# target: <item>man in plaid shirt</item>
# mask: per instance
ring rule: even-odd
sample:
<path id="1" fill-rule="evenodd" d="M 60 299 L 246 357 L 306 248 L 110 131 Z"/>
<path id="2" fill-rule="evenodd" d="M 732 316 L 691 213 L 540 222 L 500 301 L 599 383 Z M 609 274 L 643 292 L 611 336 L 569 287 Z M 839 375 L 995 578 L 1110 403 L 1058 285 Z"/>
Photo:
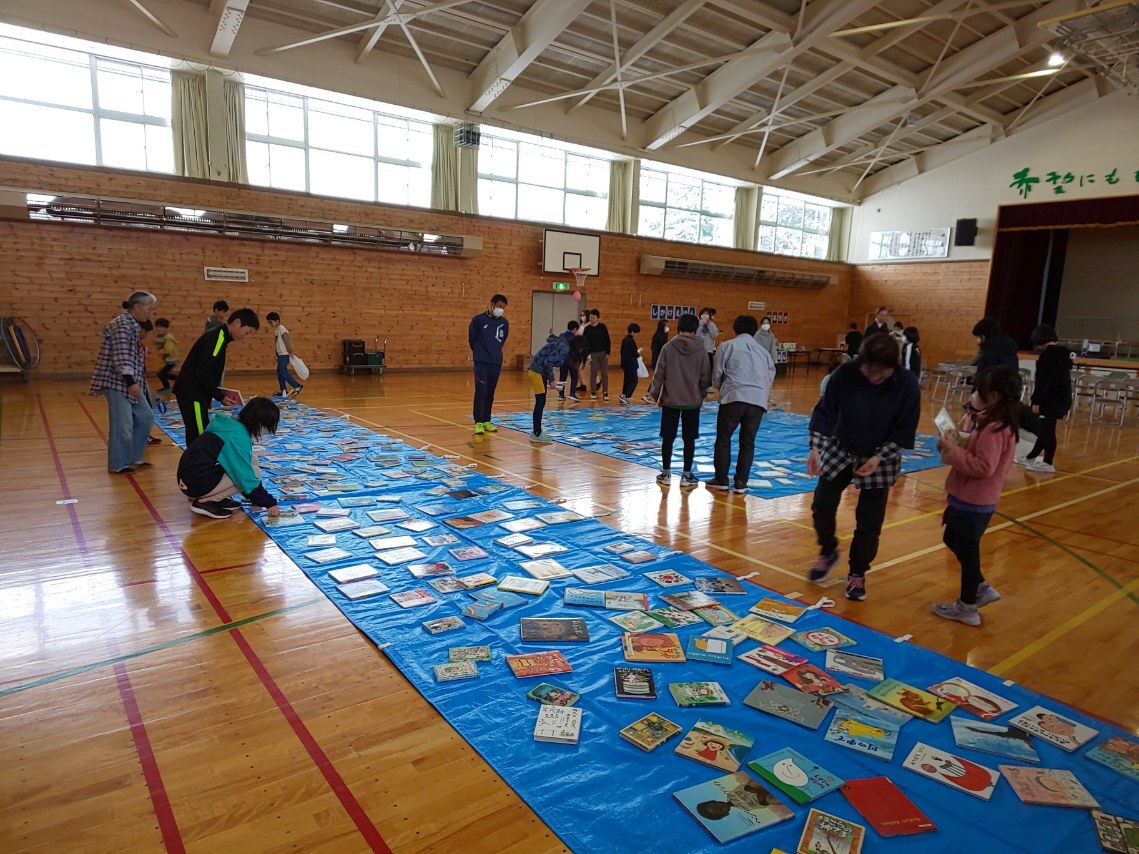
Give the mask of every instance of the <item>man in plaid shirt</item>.
<path id="1" fill-rule="evenodd" d="M 124 310 L 104 328 L 102 341 L 90 387 L 90 394 L 106 396 L 108 403 L 108 468 L 110 472 L 124 474 L 133 472 L 136 467 L 151 465 L 143 459 L 154 418 L 143 387 L 145 381 L 145 369 L 143 352 L 140 346 L 140 324 L 149 321 L 155 310 L 156 296 L 147 292 L 137 291 L 121 304 Z"/>
<path id="2" fill-rule="evenodd" d="M 814 408 L 809 427 L 811 448 L 807 473 L 819 477 L 812 505 L 813 522 L 821 552 L 807 576 L 813 582 L 822 582 L 839 562 L 836 516 L 843 492 L 852 481 L 860 491 L 856 511 L 856 527 L 850 551 L 846 598 L 857 601 L 865 599 L 865 575 L 877 553 L 889 492 L 900 472 L 902 449 L 913 449 L 920 412 L 920 389 L 916 377 L 910 371 L 898 370 L 899 350 L 897 342 L 888 334 L 878 333 L 865 338 L 855 360 L 845 363 L 832 374 L 824 394 Z"/>

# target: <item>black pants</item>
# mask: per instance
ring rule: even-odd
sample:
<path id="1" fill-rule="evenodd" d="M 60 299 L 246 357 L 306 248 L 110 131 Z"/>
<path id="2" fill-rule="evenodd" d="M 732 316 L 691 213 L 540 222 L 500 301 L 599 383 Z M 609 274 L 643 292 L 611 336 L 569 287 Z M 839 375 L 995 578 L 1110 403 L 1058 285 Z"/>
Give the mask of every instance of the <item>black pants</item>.
<path id="1" fill-rule="evenodd" d="M 943 542 L 957 558 L 961 566 L 961 582 L 960 601 L 969 605 L 975 604 L 979 586 L 984 580 L 980 564 L 980 542 L 993 514 L 963 511 L 948 505 L 943 516 L 944 533 Z"/>
<path id="2" fill-rule="evenodd" d="M 185 426 L 185 439 L 187 448 L 208 427 L 210 409 L 212 402 L 211 398 L 198 399 L 182 396 L 176 396 L 177 403 Z"/>
<path id="3" fill-rule="evenodd" d="M 579 378 L 579 370 L 578 366 L 575 362 L 574 364 L 563 365 L 560 369 L 559 380 L 565 384 L 568 376 L 569 382 L 559 393 L 559 398 L 565 398 L 567 389 L 571 396 L 576 396 L 579 390 L 578 386 Z"/>
<path id="4" fill-rule="evenodd" d="M 662 468 L 666 471 L 671 469 L 673 446 L 682 421 L 683 455 L 683 473 L 691 473 L 695 454 L 695 444 L 699 434 L 699 423 L 700 409 L 687 409 L 683 410 L 669 407 L 662 407 L 661 414 L 662 461 Z"/>
<path id="5" fill-rule="evenodd" d="M 850 575 L 863 577 L 877 553 L 889 492 L 888 488 L 860 489 L 856 510 L 856 526 L 849 556 Z M 836 535 L 836 515 L 844 491 L 853 479 L 853 466 L 849 466 L 831 480 L 820 477 L 814 495 L 812 506 L 813 522 L 821 555 L 830 555 L 836 553 L 838 542 Z"/>
<path id="6" fill-rule="evenodd" d="M 637 366 L 631 367 L 624 367 L 623 369 L 624 379 L 623 377 L 622 395 L 627 399 L 631 399 L 638 383 Z"/>
<path id="7" fill-rule="evenodd" d="M 1045 463 L 1052 464 L 1058 444 L 1056 432 L 1057 418 L 1041 415 L 1039 421 L 1036 442 L 1027 459 L 1035 459 L 1043 453 Z"/>
<path id="8" fill-rule="evenodd" d="M 163 388 L 168 389 L 177 376 L 174 372 L 177 364 L 176 362 L 165 362 L 163 368 L 157 372 L 157 376 L 161 383 Z"/>
<path id="9" fill-rule="evenodd" d="M 475 388 L 473 408 L 473 417 L 476 424 L 490 421 L 496 387 L 501 371 L 501 366 L 476 361 L 474 365 L 475 383 Z"/>
<path id="10" fill-rule="evenodd" d="M 735 474 L 735 486 L 747 486 L 754 458 L 755 438 L 763 416 L 767 410 L 757 405 L 740 402 L 720 404 L 717 420 L 717 434 L 714 449 L 715 478 L 717 482 L 726 482 L 731 461 L 731 439 L 738 426 L 740 430 L 739 451 Z"/>

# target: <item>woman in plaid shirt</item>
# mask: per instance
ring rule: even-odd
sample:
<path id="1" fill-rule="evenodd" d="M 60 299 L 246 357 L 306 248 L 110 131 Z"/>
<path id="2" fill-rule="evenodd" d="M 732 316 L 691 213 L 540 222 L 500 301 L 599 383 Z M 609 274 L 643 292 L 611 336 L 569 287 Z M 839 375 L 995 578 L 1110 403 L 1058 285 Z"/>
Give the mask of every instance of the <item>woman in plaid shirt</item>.
<path id="1" fill-rule="evenodd" d="M 151 465 L 143 459 L 154 418 L 142 386 L 145 381 L 145 368 L 140 342 L 140 325 L 150 320 L 155 311 L 156 297 L 148 292 L 136 291 L 122 305 L 123 311 L 105 326 L 89 394 L 107 397 L 109 422 L 108 441 L 108 470 L 113 473 L 132 473 L 136 467 Z"/>
<path id="2" fill-rule="evenodd" d="M 913 449 L 920 412 L 920 386 L 913 372 L 898 370 L 899 350 L 897 342 L 888 334 L 880 333 L 866 336 L 855 360 L 843 364 L 832 373 L 826 390 L 813 411 L 809 427 L 811 448 L 807 473 L 819 477 L 812 505 L 813 522 L 821 552 L 808 575 L 810 582 L 821 583 L 839 562 L 836 532 L 836 514 L 844 491 L 852 481 L 860 491 L 856 511 L 856 527 L 850 551 L 846 598 L 857 601 L 865 598 L 865 575 L 876 555 L 889 492 L 900 472 L 902 449 Z"/>

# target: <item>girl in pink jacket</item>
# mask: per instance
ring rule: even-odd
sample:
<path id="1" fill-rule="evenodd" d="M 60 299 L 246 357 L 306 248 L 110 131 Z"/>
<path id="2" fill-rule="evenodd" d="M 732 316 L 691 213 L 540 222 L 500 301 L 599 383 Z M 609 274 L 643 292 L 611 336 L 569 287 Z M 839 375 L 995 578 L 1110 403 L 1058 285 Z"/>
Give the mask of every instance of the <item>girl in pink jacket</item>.
<path id="1" fill-rule="evenodd" d="M 962 422 L 962 435 L 969 436 L 964 447 L 950 433 L 941 434 L 937 442 L 943 461 L 952 468 L 946 480 L 947 506 L 943 518 L 945 544 L 957 558 L 961 566 L 960 598 L 953 604 L 933 604 L 934 614 L 972 626 L 981 626 L 979 608 L 1001 599 L 1000 594 L 983 579 L 980 563 L 980 540 L 993 515 L 1008 471 L 1013 461 L 1018 436 L 1021 381 L 1020 373 L 1009 366 L 997 366 L 978 372 L 975 378 L 974 393 L 966 406 L 966 415 Z"/>

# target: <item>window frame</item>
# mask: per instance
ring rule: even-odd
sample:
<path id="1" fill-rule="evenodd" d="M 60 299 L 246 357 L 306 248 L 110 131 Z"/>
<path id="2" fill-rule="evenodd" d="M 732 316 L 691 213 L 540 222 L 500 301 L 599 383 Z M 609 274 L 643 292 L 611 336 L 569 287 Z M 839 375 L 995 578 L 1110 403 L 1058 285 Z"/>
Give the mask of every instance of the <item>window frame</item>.
<path id="1" fill-rule="evenodd" d="M 710 209 L 706 202 L 706 186 L 731 189 L 733 195 L 739 184 L 711 180 L 703 176 L 667 169 L 657 165 L 650 166 L 642 164 L 639 181 L 644 182 L 647 173 L 653 176 L 664 176 L 663 202 L 645 200 L 638 185 L 639 209 L 649 208 L 661 211 L 662 230 L 660 236 L 641 232 L 639 213 L 637 222 L 638 235 L 679 242 L 694 242 L 698 245 L 723 246 L 731 249 L 733 241 L 730 237 L 727 242 L 721 243 L 702 239 L 705 229 L 705 221 L 710 220 L 710 233 L 715 233 L 716 221 L 728 225 L 728 235 L 734 234 L 734 209 L 726 215 Z M 670 182 L 674 179 L 689 184 L 700 183 L 700 204 L 695 208 L 689 208 L 669 203 Z M 697 240 L 693 241 L 682 240 L 667 234 L 672 211 L 686 215 L 695 215 Z"/>
<path id="2" fill-rule="evenodd" d="M 800 240 L 800 251 L 808 235 L 823 238 L 828 244 L 834 223 L 834 208 L 820 203 L 764 187 L 757 219 L 757 247 L 762 247 L 762 236 L 764 227 L 775 229 L 773 236 L 773 247 L 769 249 L 759 248 L 760 251 L 792 257 L 797 257 L 818 260 L 826 260 L 826 252 L 825 245 L 821 255 L 807 254 L 801 251 L 795 253 L 779 252 L 777 242 L 779 229 L 798 232 Z M 788 226 L 779 222 L 780 209 L 784 199 L 795 201 L 803 208 L 805 223 L 807 206 L 826 208 L 829 212 L 827 229 L 809 228 L 802 224 L 798 226 Z M 774 219 L 765 219 L 763 215 L 763 203 L 769 199 L 777 200 Z"/>

